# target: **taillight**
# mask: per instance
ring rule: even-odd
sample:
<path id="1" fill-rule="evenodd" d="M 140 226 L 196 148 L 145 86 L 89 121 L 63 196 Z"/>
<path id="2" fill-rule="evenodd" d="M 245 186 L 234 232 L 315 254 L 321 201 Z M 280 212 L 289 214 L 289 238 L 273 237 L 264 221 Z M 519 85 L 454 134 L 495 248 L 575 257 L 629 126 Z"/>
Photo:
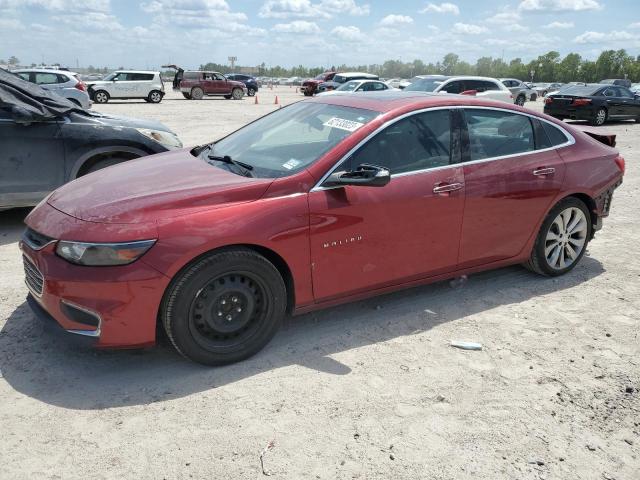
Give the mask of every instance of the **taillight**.
<path id="1" fill-rule="evenodd" d="M 549 104 L 553 103 L 553 98 L 551 97 L 546 97 L 545 100 L 545 104 Z"/>
<path id="2" fill-rule="evenodd" d="M 625 173 L 625 158 L 620 155 L 619 155 L 615 158 L 615 162 L 618 167 L 623 174 Z"/>
<path id="3" fill-rule="evenodd" d="M 82 81 L 78 81 L 80 82 L 76 83 L 75 88 L 82 91 L 86 91 L 86 86 Z"/>
<path id="4" fill-rule="evenodd" d="M 572 101 L 572 105 L 577 106 L 582 106 L 586 105 L 591 104 L 592 100 L 591 99 L 583 98 L 577 98 Z"/>

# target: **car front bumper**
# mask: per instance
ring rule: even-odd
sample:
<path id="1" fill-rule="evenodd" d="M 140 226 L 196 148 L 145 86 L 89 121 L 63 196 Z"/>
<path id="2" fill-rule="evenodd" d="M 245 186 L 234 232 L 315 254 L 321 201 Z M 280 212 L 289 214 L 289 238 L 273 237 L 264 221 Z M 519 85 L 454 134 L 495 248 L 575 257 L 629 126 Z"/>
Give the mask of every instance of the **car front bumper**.
<path id="1" fill-rule="evenodd" d="M 122 348 L 147 346 L 155 343 L 157 313 L 165 289 L 170 280 L 150 266 L 139 260 L 129 265 L 109 267 L 87 267 L 74 265 L 59 257 L 55 252 L 55 242 L 39 250 L 34 250 L 22 240 L 20 246 L 25 267 L 25 278 L 32 300 L 67 332 L 91 338 L 95 347 L 110 348 Z"/>

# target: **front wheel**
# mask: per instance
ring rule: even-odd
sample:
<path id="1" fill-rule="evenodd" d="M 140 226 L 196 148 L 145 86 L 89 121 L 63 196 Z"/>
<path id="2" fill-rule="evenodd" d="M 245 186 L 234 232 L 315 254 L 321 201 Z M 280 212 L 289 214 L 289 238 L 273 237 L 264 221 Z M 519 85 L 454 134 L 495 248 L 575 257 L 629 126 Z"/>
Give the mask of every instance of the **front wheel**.
<path id="1" fill-rule="evenodd" d="M 256 89 L 253 88 L 249 88 L 248 91 L 248 96 L 250 96 L 250 97 L 255 95 L 256 93 Z"/>
<path id="2" fill-rule="evenodd" d="M 283 278 L 273 264 L 264 257 L 253 251 L 245 249 L 234 249 L 209 254 L 184 269 L 172 282 L 163 300 L 161 310 L 161 320 L 169 338 L 177 350 L 184 356 L 196 362 L 208 365 L 220 365 L 236 362 L 254 355 L 268 343 L 278 330 L 286 311 L 287 296 Z"/>
<path id="3" fill-rule="evenodd" d="M 103 104 L 108 102 L 110 97 L 108 93 L 103 90 L 99 90 L 94 93 L 94 101 L 97 103 Z"/>
<path id="4" fill-rule="evenodd" d="M 516 99 L 515 104 L 519 106 L 524 106 L 526 99 L 524 95 L 519 95 Z"/>
<path id="5" fill-rule="evenodd" d="M 239 88 L 234 88 L 232 92 L 232 98 L 235 100 L 239 100 L 243 98 L 244 94 L 243 90 Z"/>
<path id="6" fill-rule="evenodd" d="M 573 269 L 585 254 L 586 248 L 591 237 L 591 228 L 590 213 L 586 205 L 580 199 L 569 197 L 559 202 L 549 213 L 542 225 L 532 251 L 529 261 L 525 266 L 538 274 L 550 276 L 559 276 Z"/>

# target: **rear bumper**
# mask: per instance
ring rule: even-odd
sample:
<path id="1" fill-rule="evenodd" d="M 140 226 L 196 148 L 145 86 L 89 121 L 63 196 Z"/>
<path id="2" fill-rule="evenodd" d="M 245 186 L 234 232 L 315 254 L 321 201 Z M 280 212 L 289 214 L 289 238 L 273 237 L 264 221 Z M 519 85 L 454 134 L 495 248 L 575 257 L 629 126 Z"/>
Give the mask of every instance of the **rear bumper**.
<path id="1" fill-rule="evenodd" d="M 595 112 L 593 107 L 575 107 L 567 106 L 559 107 L 545 105 L 544 109 L 544 113 L 557 118 L 577 120 L 590 120 L 595 116 Z"/>

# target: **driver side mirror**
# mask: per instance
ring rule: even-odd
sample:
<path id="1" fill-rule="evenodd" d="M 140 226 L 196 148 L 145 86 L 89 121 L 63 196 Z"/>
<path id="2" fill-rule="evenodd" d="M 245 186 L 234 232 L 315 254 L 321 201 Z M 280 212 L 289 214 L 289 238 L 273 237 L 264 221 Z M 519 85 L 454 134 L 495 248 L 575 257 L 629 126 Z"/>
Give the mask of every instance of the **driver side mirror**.
<path id="1" fill-rule="evenodd" d="M 113 78 L 112 81 L 112 82 L 116 82 L 119 80 L 117 78 Z"/>
<path id="2" fill-rule="evenodd" d="M 369 164 L 362 164 L 352 171 L 345 171 L 335 172 L 324 182 L 323 186 L 348 186 L 346 185 L 359 186 L 382 187 L 389 183 L 391 179 L 391 175 L 389 170 L 383 167 Z"/>

